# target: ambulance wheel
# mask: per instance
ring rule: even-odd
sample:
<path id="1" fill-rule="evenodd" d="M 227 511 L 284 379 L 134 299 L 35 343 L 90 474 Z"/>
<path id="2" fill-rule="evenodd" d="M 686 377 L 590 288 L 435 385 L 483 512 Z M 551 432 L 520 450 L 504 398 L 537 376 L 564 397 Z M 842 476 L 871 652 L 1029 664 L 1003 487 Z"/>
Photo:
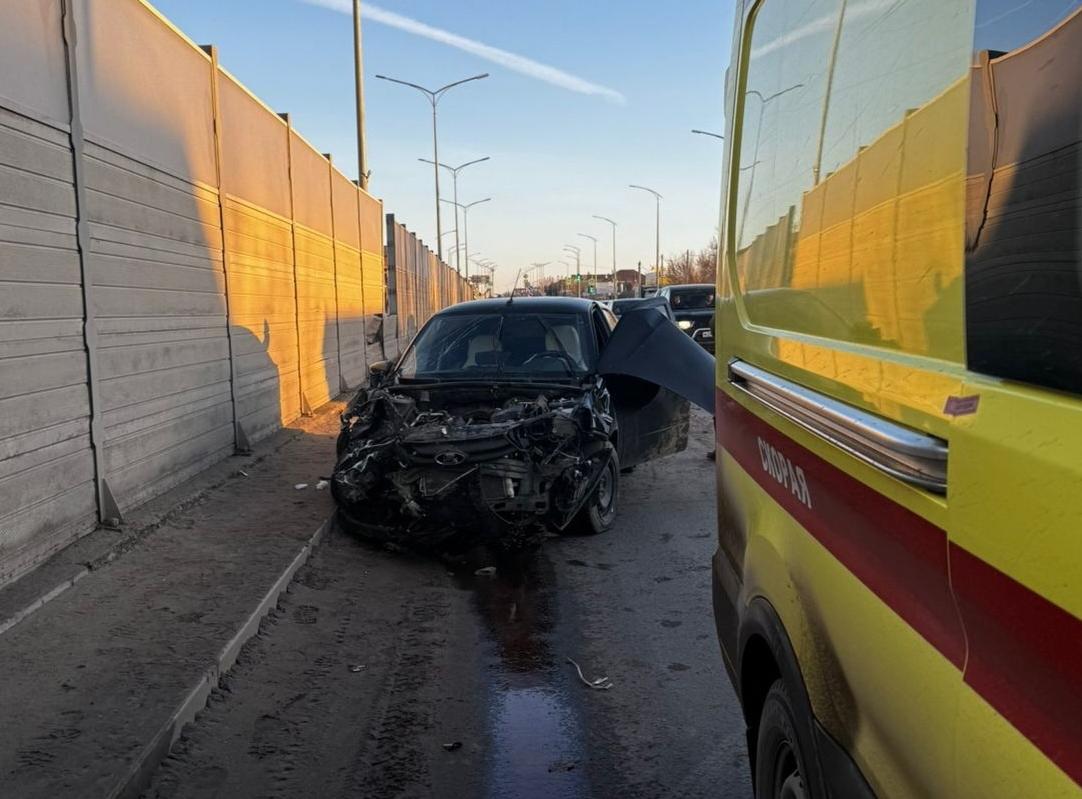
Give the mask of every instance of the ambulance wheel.
<path id="1" fill-rule="evenodd" d="M 805 775 L 809 774 L 806 758 L 815 754 L 802 752 L 797 733 L 797 712 L 781 679 L 773 683 L 765 699 L 760 717 L 756 747 L 755 790 L 756 799 L 809 799 L 811 793 L 805 785 Z"/>

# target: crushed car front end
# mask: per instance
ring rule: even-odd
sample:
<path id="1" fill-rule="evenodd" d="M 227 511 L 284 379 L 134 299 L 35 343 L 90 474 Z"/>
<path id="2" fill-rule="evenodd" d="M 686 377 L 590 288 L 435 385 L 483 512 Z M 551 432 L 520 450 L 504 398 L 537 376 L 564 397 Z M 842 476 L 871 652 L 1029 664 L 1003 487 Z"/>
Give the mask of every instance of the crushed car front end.
<path id="1" fill-rule="evenodd" d="M 397 382 L 359 392 L 344 412 L 332 487 L 343 521 L 370 538 L 411 547 L 452 551 L 481 543 L 510 549 L 531 546 L 548 529 L 562 530 L 572 522 L 594 490 L 615 453 L 613 440 L 616 424 L 608 393 L 599 377 L 576 382 Z"/>

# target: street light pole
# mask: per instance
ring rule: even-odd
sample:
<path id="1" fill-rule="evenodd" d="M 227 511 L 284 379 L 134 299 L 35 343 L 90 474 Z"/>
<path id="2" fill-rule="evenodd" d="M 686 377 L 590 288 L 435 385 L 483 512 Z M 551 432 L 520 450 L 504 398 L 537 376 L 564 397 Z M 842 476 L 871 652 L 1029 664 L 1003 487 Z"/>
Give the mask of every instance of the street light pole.
<path id="1" fill-rule="evenodd" d="M 491 196 L 465 205 L 461 204 L 456 201 L 442 200 L 440 201 L 449 203 L 462 210 L 463 216 L 463 232 L 464 246 L 467 253 L 469 252 L 468 241 L 468 210 L 474 206 L 491 201 Z M 469 260 L 467 257 L 466 264 L 465 279 L 469 281 Z"/>
<path id="2" fill-rule="evenodd" d="M 663 197 L 656 191 L 647 187 L 635 184 L 629 184 L 630 188 L 646 191 L 655 196 L 656 203 L 655 264 L 656 286 L 659 290 L 661 286 L 661 275 L 660 238 L 660 204 Z"/>
<path id="3" fill-rule="evenodd" d="M 566 266 L 567 271 L 565 280 L 569 283 L 570 279 L 572 264 L 569 260 L 560 259 L 558 262 Z"/>
<path id="4" fill-rule="evenodd" d="M 365 113 L 363 83 L 363 45 L 360 0 L 353 0 L 354 46 L 356 124 L 357 130 L 358 170 L 360 188 L 367 191 L 369 174 L 367 169 L 366 142 L 364 118 Z"/>
<path id="5" fill-rule="evenodd" d="M 595 294 L 596 292 L 597 261 L 597 247 L 598 241 L 597 237 L 583 233 L 577 233 L 581 237 L 591 239 L 593 243 L 593 265 L 592 269 L 595 288 Z"/>
<path id="6" fill-rule="evenodd" d="M 534 262 L 530 265 L 534 268 L 538 270 L 539 276 L 538 280 L 539 284 L 543 283 L 544 277 L 544 267 L 552 262 Z"/>
<path id="7" fill-rule="evenodd" d="M 432 109 L 433 153 L 435 192 L 436 226 L 438 255 L 442 261 L 442 230 L 439 201 L 440 202 L 438 143 L 437 128 L 437 106 L 439 101 L 446 92 L 452 88 L 468 82 L 482 79 L 488 77 L 488 72 L 445 85 L 435 90 L 431 90 L 417 84 L 377 74 L 376 78 L 413 88 L 421 92 L 429 99 Z"/>
<path id="8" fill-rule="evenodd" d="M 614 294 L 616 292 L 616 273 L 617 269 L 616 258 L 616 233 L 617 223 L 610 218 L 599 215 L 593 215 L 594 218 L 607 222 L 612 226 L 612 282 Z"/>
<path id="9" fill-rule="evenodd" d="M 581 251 L 579 247 L 572 245 L 565 245 L 563 250 L 573 252 L 575 256 L 577 283 L 577 294 L 581 299 L 582 293 L 581 266 Z"/>
<path id="10" fill-rule="evenodd" d="M 456 247 L 460 247 L 458 234 L 459 230 L 457 184 L 458 172 L 468 166 L 490 160 L 490 156 L 486 156 L 462 164 L 456 167 L 452 167 L 445 164 L 438 164 L 438 166 L 448 170 L 452 173 L 453 183 L 453 198 L 456 206 L 455 211 L 455 225 Z M 462 273 L 460 257 L 456 248 L 456 267 L 460 274 Z M 434 161 L 419 157 L 419 161 L 430 164 L 437 164 Z M 467 263 L 467 273 L 468 271 L 468 261 Z"/>
<path id="11" fill-rule="evenodd" d="M 725 137 L 721 134 L 716 133 L 704 130 L 696 129 L 692 129 L 690 133 L 703 135 L 713 137 L 723 141 Z"/>

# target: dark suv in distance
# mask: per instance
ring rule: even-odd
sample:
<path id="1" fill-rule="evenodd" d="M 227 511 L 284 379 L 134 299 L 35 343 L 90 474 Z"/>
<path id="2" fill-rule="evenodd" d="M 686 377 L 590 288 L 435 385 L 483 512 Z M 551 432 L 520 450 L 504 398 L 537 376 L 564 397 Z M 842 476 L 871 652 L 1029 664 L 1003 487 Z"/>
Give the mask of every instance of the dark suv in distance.
<path id="1" fill-rule="evenodd" d="M 665 298 L 671 308 L 676 325 L 694 340 L 710 352 L 714 353 L 714 342 L 712 326 L 715 301 L 715 286 L 711 284 L 684 284 L 663 286 L 657 296 Z"/>

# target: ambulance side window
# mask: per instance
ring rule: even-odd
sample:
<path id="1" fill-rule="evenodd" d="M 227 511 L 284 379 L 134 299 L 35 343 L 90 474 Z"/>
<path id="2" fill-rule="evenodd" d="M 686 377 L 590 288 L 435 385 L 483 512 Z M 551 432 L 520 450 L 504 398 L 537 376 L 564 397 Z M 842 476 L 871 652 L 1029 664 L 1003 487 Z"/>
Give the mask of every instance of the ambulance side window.
<path id="1" fill-rule="evenodd" d="M 979 0 L 975 28 L 967 189 L 965 299 L 968 368 L 977 372 L 1060 390 L 1082 393 L 1082 0 L 1033 0 L 1023 3 L 1000 0 Z"/>
<path id="2" fill-rule="evenodd" d="M 829 0 L 765 0 L 755 14 L 746 63 L 732 234 L 736 270 L 748 318 L 759 325 L 927 356 L 960 364 L 964 361 L 962 303 L 967 91 L 975 0 L 910 0 L 884 3 Z"/>

